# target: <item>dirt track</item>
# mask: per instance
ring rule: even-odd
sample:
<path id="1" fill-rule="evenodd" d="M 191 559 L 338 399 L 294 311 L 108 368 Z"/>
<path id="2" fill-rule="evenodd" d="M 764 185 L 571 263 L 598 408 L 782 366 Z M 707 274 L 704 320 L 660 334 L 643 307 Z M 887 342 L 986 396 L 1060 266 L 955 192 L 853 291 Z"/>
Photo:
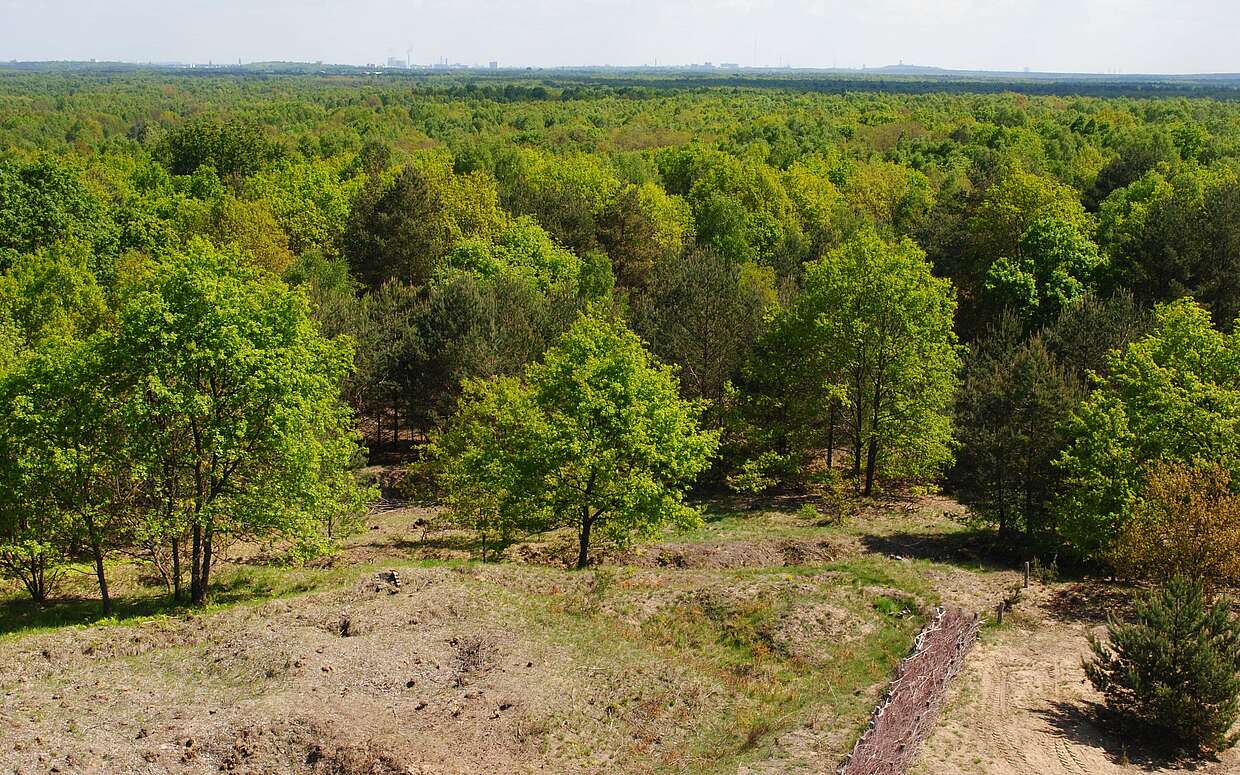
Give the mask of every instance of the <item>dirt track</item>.
<path id="1" fill-rule="evenodd" d="M 1103 594 L 1102 588 L 1061 585 L 1033 589 L 1017 606 L 1006 629 L 987 631 L 971 654 L 966 667 L 950 691 L 947 704 L 911 773 L 924 775 L 1108 775 L 1194 772 L 1203 775 L 1240 774 L 1240 751 L 1233 749 L 1219 761 L 1201 764 L 1191 769 L 1160 759 L 1139 745 L 1110 734 L 1097 723 L 1095 713 L 1101 698 L 1086 681 L 1080 662 L 1088 654 L 1087 633 L 1104 628 L 1096 619 L 1081 618 L 1076 612 L 1080 603 Z M 1125 754 L 1131 764 L 1122 765 Z"/>

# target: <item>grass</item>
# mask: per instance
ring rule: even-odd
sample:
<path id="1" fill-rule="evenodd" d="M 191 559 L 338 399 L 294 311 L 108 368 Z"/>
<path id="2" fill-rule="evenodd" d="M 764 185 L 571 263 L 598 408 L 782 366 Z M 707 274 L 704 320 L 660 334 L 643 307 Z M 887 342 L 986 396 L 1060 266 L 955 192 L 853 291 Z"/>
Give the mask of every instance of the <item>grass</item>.
<path id="1" fill-rule="evenodd" d="M 818 566 L 682 572 L 680 578 L 694 577 L 704 590 L 725 590 L 765 584 L 771 588 L 749 599 L 736 599 L 711 594 L 687 595 L 686 602 L 673 600 L 639 624 L 631 622 L 632 603 L 650 592 L 620 579 L 607 569 L 582 589 L 539 598 L 522 598 L 530 628 L 592 660 L 624 670 L 638 695 L 651 674 L 663 669 L 685 670 L 703 679 L 708 707 L 667 752 L 630 753 L 634 762 L 644 758 L 647 767 L 656 771 L 734 772 L 739 763 L 766 758 L 781 733 L 805 725 L 812 715 L 832 716 L 844 730 L 861 730 L 877 691 L 906 652 L 923 619 L 901 600 L 860 594 L 878 583 L 910 597 L 928 594 L 919 577 L 895 561 L 876 560 Z M 821 657 L 812 661 L 785 652 L 770 635 L 779 617 L 796 605 L 843 604 L 871 629 L 863 637 L 823 645 Z M 581 720 L 566 720 L 566 727 L 579 727 Z M 657 681 L 643 691 L 658 691 Z"/>
<path id="2" fill-rule="evenodd" d="M 609 765 L 632 764 L 632 771 L 735 772 L 739 764 L 770 758 L 784 732 L 812 727 L 827 730 L 826 750 L 847 745 L 863 727 L 877 695 L 923 623 L 922 609 L 939 601 L 933 575 L 949 565 L 929 559 L 892 559 L 887 551 L 873 550 L 839 560 L 798 566 L 680 569 L 601 567 L 582 573 L 550 567 L 393 559 L 371 564 L 377 555 L 363 553 L 357 564 L 326 568 L 221 565 L 206 611 L 175 604 L 161 587 L 140 578 L 134 566 L 119 563 L 113 568 L 116 615 L 101 620 L 89 574 L 75 575 L 66 587 L 67 597 L 41 609 L 15 596 L 0 599 L 0 639 L 67 626 L 122 624 L 142 619 L 210 614 L 228 608 L 343 587 L 381 568 L 452 564 L 474 569 L 458 576 L 481 606 L 511 613 L 515 625 L 567 660 L 564 671 L 588 671 L 602 705 L 585 713 L 572 704 L 540 734 L 557 759 L 592 761 L 602 740 L 608 741 Z M 969 540 L 968 530 L 941 519 L 936 526 L 900 513 L 825 527 L 794 509 L 790 511 L 738 511 L 715 507 L 697 529 L 669 533 L 664 540 L 680 542 L 755 542 L 781 538 L 888 538 L 919 521 L 917 538 L 940 536 L 945 546 Z M 831 638 L 818 637 L 809 657 L 775 634 L 790 613 L 807 610 L 845 611 L 860 630 Z M 237 688 L 262 684 L 220 674 L 214 678 Z M 616 735 L 618 718 L 632 734 Z M 210 660 L 197 660 L 210 673 Z"/>
<path id="3" fill-rule="evenodd" d="M 766 540 L 780 538 L 803 538 L 823 535 L 823 529 L 810 520 L 795 513 L 765 510 L 749 511 L 738 511 L 712 503 L 704 511 L 702 524 L 697 528 L 669 530 L 664 536 L 664 540 L 680 542 L 706 542 L 722 540 Z"/>
<path id="4" fill-rule="evenodd" d="M 208 605 L 199 608 L 173 599 L 163 587 L 141 583 L 132 566 L 116 563 L 109 569 L 114 613 L 109 617 L 103 617 L 92 576 L 68 581 L 65 586 L 68 593 L 41 606 L 16 593 L 0 599 L 0 639 L 53 630 L 69 626 L 111 626 L 141 620 L 188 615 L 201 615 L 235 606 L 257 604 L 271 600 L 339 587 L 388 565 L 359 565 L 325 568 L 236 565 L 224 566 L 213 575 Z M 428 565 L 449 564 L 435 561 L 427 561 L 410 565 Z"/>

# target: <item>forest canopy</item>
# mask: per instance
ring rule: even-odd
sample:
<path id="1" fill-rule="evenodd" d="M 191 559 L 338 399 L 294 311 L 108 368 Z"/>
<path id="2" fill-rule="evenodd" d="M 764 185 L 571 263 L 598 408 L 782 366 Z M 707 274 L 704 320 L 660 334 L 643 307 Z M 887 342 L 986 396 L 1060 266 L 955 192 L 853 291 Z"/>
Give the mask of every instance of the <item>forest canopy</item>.
<path id="1" fill-rule="evenodd" d="M 794 81 L 662 84 L 559 77 L 401 79 L 351 76 L 5 73 L 0 83 L 0 568 L 40 599 L 66 562 L 92 562 L 105 600 L 108 553 L 142 554 L 176 594 L 204 600 L 216 541 L 262 539 L 296 560 L 331 551 L 371 494 L 354 473 L 367 457 L 416 461 L 431 491 L 500 539 L 575 524 L 585 543 L 596 516 L 616 542 L 693 515 L 685 494 L 848 485 L 864 496 L 909 487 L 951 486 L 1016 551 L 1133 568 L 1134 525 L 1150 524 L 1169 475 L 1223 482 L 1200 501 L 1225 503 L 1236 472 L 1235 322 L 1240 310 L 1240 103 L 1220 99 L 799 88 Z M 531 499 L 576 476 L 582 449 L 606 465 L 585 478 L 608 486 L 607 502 Z M 575 399 L 605 383 L 612 389 L 585 413 Z M 625 423 L 607 436 L 598 419 Z"/>

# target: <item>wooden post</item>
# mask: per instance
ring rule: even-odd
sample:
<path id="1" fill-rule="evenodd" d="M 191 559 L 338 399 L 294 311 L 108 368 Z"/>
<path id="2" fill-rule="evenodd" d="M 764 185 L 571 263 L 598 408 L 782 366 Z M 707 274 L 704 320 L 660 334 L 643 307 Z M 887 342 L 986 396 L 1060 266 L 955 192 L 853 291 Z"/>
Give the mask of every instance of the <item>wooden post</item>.
<path id="1" fill-rule="evenodd" d="M 1005 603 L 1002 601 L 997 604 L 996 610 L 996 623 L 1000 625 L 1003 623 L 1003 614 L 1004 616 Z"/>
<path id="2" fill-rule="evenodd" d="M 1028 588 L 1030 581 L 1030 562 L 1026 561 L 1024 564 L 1024 588 Z"/>

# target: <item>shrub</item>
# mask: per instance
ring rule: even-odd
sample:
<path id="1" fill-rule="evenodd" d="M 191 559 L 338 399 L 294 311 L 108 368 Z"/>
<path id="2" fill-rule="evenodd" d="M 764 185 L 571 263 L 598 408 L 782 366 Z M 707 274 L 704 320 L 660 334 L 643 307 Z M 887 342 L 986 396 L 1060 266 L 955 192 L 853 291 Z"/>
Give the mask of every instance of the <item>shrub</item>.
<path id="1" fill-rule="evenodd" d="M 1116 569 L 1130 577 L 1161 581 L 1179 575 L 1202 580 L 1208 592 L 1213 587 L 1240 584 L 1240 496 L 1232 493 L 1232 476 L 1228 469 L 1218 464 L 1198 466 L 1164 462 L 1152 465 L 1147 470 L 1142 494 L 1130 508 L 1131 516 L 1114 541 L 1109 559 Z"/>
<path id="2" fill-rule="evenodd" d="M 738 469 L 726 477 L 728 487 L 734 492 L 741 494 L 757 495 L 773 488 L 780 482 L 780 475 L 789 467 L 787 458 L 772 451 L 765 451 L 755 458 L 744 461 Z"/>
<path id="3" fill-rule="evenodd" d="M 1135 606 L 1135 622 L 1128 624 L 1112 619 L 1108 626 L 1108 645 L 1090 636 L 1094 658 L 1084 665 L 1088 679 L 1105 697 L 1109 709 L 1121 720 L 1154 739 L 1167 742 L 1174 749 L 1195 752 L 1225 749 L 1236 741 L 1229 731 L 1240 711 L 1240 622 L 1231 620 L 1229 602 L 1221 600 L 1209 605 L 1199 582 L 1175 576 L 1162 589 L 1139 600 Z"/>

